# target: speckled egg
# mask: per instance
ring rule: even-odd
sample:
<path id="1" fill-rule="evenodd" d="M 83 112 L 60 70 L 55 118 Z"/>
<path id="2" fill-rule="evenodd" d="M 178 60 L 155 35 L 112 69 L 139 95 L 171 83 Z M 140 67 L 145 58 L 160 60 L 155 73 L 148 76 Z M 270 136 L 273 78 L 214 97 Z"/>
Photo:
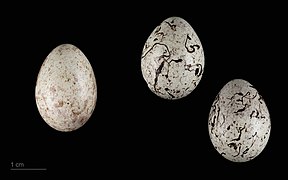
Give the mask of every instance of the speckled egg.
<path id="1" fill-rule="evenodd" d="M 204 53 L 202 45 L 196 33 L 190 24 L 185 20 L 179 17 L 171 17 L 164 20 L 160 25 L 155 28 L 146 41 L 142 52 L 141 61 L 141 68 L 143 77 L 151 91 L 162 98 L 173 100 L 185 97 L 193 91 L 199 83 L 204 71 Z"/>
<path id="2" fill-rule="evenodd" d="M 79 48 L 71 44 L 61 44 L 51 51 L 44 61 L 38 74 L 35 91 L 36 104 L 40 114 L 47 124 L 56 130 L 66 132 L 75 130 L 81 127 L 85 124 L 92 114 L 96 105 L 97 91 L 96 81 L 92 67 L 87 58 Z"/>
<path id="3" fill-rule="evenodd" d="M 248 82 L 242 79 L 235 79 L 230 81 L 220 90 L 213 103 L 209 115 L 208 127 L 209 131 L 209 135 L 213 145 L 218 152 L 225 158 L 234 162 L 244 162 L 252 160 L 262 152 L 268 141 L 271 129 L 271 123 L 268 109 L 263 99 L 255 87 Z"/>

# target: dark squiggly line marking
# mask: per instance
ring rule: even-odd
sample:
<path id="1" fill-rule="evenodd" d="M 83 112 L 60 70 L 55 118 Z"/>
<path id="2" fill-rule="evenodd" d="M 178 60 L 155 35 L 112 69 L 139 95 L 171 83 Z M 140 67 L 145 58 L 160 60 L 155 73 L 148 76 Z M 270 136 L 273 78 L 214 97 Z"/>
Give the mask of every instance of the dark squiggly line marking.
<path id="1" fill-rule="evenodd" d="M 250 92 L 247 92 L 244 96 L 242 92 L 237 92 L 239 93 L 236 93 L 232 96 L 230 98 L 226 98 L 229 99 L 231 102 L 233 98 L 234 99 L 236 95 L 238 95 L 242 97 L 240 99 L 236 99 L 236 102 L 241 102 L 242 105 L 243 103 L 243 98 L 252 99 L 253 99 L 257 96 L 257 92 L 253 97 L 249 98 L 251 97 L 246 97 L 250 95 Z"/>
<path id="2" fill-rule="evenodd" d="M 172 24 L 168 23 L 170 22 L 165 21 L 170 27 L 173 31 L 176 31 L 176 25 Z M 175 22 L 173 21 L 175 20 L 171 21 L 171 23 Z"/>
<path id="3" fill-rule="evenodd" d="M 172 59 L 169 63 L 169 65 L 172 61 L 178 63 L 184 61 L 182 59 L 178 59 L 176 60 Z"/>
<path id="4" fill-rule="evenodd" d="M 263 100 L 264 101 L 261 95 L 259 95 L 258 102 L 259 100 L 260 104 L 263 104 Z"/>
<path id="5" fill-rule="evenodd" d="M 251 95 L 250 94 L 249 90 L 243 97 L 247 98 L 248 99 L 254 99 L 257 95 L 257 91 L 254 96 L 250 98 L 251 97 L 245 97 L 247 96 Z"/>
<path id="6" fill-rule="evenodd" d="M 159 34 L 157 33 L 161 30 L 161 26 L 158 26 L 155 31 L 154 34 Z"/>
<path id="7" fill-rule="evenodd" d="M 175 96 L 169 92 L 169 88 L 165 88 L 165 91 L 173 98 L 175 98 Z"/>
<path id="8" fill-rule="evenodd" d="M 166 50 L 168 51 L 169 55 L 163 55 L 160 57 L 170 57 L 170 52 L 168 46 L 165 44 L 160 43 L 157 43 L 153 44 L 153 46 L 141 57 L 142 59 L 151 51 L 152 51 L 153 48 L 157 45 L 165 46 Z"/>
<path id="9" fill-rule="evenodd" d="M 242 133 L 242 132 L 245 128 L 246 124 L 242 127 L 238 127 L 240 128 L 236 130 L 239 132 L 239 136 L 236 138 L 231 140 L 234 141 L 239 141 L 241 137 Z"/>
<path id="10" fill-rule="evenodd" d="M 211 134 L 214 134 L 212 133 L 215 127 L 216 123 L 218 123 L 220 108 L 215 105 L 213 105 L 213 112 L 210 114 L 213 114 L 213 116 L 211 124 L 212 128 L 211 129 Z M 216 137 L 218 137 L 217 134 Z M 216 111 L 217 108 L 217 113 Z"/>
<path id="11" fill-rule="evenodd" d="M 256 132 L 251 136 L 254 137 L 257 135 L 257 132 Z"/>
<path id="12" fill-rule="evenodd" d="M 247 105 L 246 103 L 243 108 L 239 109 L 233 113 L 236 113 L 234 114 L 241 112 L 242 112 L 246 109 Z"/>
<path id="13" fill-rule="evenodd" d="M 164 33 L 162 32 L 160 32 L 156 34 L 158 36 L 159 34 L 161 37 L 161 39 L 160 42 L 164 36 Z M 153 41 L 157 41 L 158 40 L 157 36 L 156 38 L 155 37 Z"/>
<path id="14" fill-rule="evenodd" d="M 196 79 L 195 81 L 194 79 L 193 82 L 192 82 L 195 87 L 196 87 L 197 83 Z M 188 88 L 187 87 L 187 89 L 188 89 Z"/>
<path id="15" fill-rule="evenodd" d="M 200 77 L 203 71 L 202 66 L 203 65 L 199 64 L 194 65 L 188 64 L 189 65 L 185 65 L 185 70 L 191 71 L 189 72 L 195 71 L 195 76 Z"/>
<path id="16" fill-rule="evenodd" d="M 251 148 L 246 148 L 241 155 L 241 157 L 244 157 L 244 153 L 245 155 L 249 150 Z"/>
<path id="17" fill-rule="evenodd" d="M 167 61 L 165 61 L 165 57 L 169 57 L 168 58 L 170 57 L 170 52 L 167 46 L 167 45 L 159 43 L 155 43 L 142 57 L 142 58 L 146 57 L 147 54 L 157 45 L 163 46 L 165 47 L 165 51 L 163 52 L 168 52 L 168 55 L 166 55 L 164 54 L 159 57 L 159 60 L 163 58 L 164 58 L 164 59 L 161 63 L 159 67 L 157 69 L 155 73 L 156 73 L 154 81 L 154 90 L 157 92 L 156 86 L 158 81 L 159 74 L 161 74 L 161 72 L 164 66 L 164 63 Z"/>
<path id="18" fill-rule="evenodd" d="M 210 112 L 210 116 L 212 116 L 211 120 L 210 118 L 212 128 L 211 129 L 211 134 L 213 134 L 213 131 L 215 126 L 215 122 L 216 116 L 215 115 L 217 107 L 217 103 L 219 100 L 219 94 L 216 95 L 218 96 L 216 96 L 212 106 L 212 111 Z"/>
<path id="19" fill-rule="evenodd" d="M 195 64 L 199 67 L 195 70 L 195 75 L 198 77 L 202 74 L 203 70 L 202 65 L 200 64 Z M 200 69 L 200 70 L 199 71 L 199 69 Z"/>
<path id="20" fill-rule="evenodd" d="M 156 90 L 157 92 L 156 87 L 158 80 L 159 75 L 161 72 L 164 66 L 165 61 L 163 61 L 160 65 L 156 71 L 156 75 L 154 81 L 154 86 L 155 92 Z"/>
<path id="21" fill-rule="evenodd" d="M 239 147 L 238 153 L 235 155 L 232 156 L 235 157 L 239 155 L 241 150 L 241 144 L 237 147 Z M 235 150 L 236 150 L 236 149 L 235 148 Z"/>
<path id="22" fill-rule="evenodd" d="M 254 109 L 250 115 L 250 118 L 254 117 L 259 118 L 259 112 L 256 108 L 255 111 Z M 256 113 L 255 115 L 253 114 Z"/>
<path id="23" fill-rule="evenodd" d="M 247 153 L 251 148 L 255 142 L 257 140 L 254 140 L 250 146 L 250 147 L 247 148 L 242 152 L 241 157 L 244 157 L 245 153 L 246 155 Z M 257 133 L 257 132 L 254 134 L 254 137 Z M 253 135 L 252 134 L 252 136 L 253 136 Z M 252 157 L 253 157 L 253 156 L 252 155 Z M 251 157 L 250 156 L 250 158 L 251 158 Z"/>
<path id="24" fill-rule="evenodd" d="M 158 77 L 161 72 L 163 68 L 164 64 L 166 61 L 163 61 L 156 71 L 156 76 L 154 82 L 155 82 L 154 84 L 154 88 L 156 92 L 156 84 L 158 80 Z M 171 62 L 175 62 L 178 63 L 183 62 L 183 59 L 175 59 L 177 60 L 172 59 L 169 63 L 168 61 L 168 65 L 167 74 L 165 76 L 166 80 L 167 78 L 169 82 L 172 80 L 168 79 L 169 70 L 170 64 Z M 165 57 L 164 55 L 159 58 Z M 170 55 L 166 57 L 168 57 L 171 55 L 169 54 Z M 174 99 L 174 96 L 173 97 Z"/>
<path id="25" fill-rule="evenodd" d="M 195 48 L 197 48 L 197 50 L 200 49 L 200 46 L 196 44 L 197 45 L 189 45 L 189 48 L 187 45 L 188 40 L 191 40 L 191 38 L 187 33 L 187 36 L 185 42 L 185 47 L 188 52 L 191 53 L 195 52 Z M 188 49 L 191 48 L 191 50 Z"/>
<path id="26" fill-rule="evenodd" d="M 219 114 L 220 111 L 220 108 L 218 108 L 217 111 L 217 119 L 216 117 L 218 123 L 219 117 L 220 112 Z"/>

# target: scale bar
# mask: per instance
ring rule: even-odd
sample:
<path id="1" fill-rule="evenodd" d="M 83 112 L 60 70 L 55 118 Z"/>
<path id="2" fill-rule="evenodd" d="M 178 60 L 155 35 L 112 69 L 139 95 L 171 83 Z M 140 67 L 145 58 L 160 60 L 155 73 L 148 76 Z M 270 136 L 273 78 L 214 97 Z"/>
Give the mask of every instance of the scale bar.
<path id="1" fill-rule="evenodd" d="M 12 168 L 9 170 L 47 170 L 47 168 Z"/>

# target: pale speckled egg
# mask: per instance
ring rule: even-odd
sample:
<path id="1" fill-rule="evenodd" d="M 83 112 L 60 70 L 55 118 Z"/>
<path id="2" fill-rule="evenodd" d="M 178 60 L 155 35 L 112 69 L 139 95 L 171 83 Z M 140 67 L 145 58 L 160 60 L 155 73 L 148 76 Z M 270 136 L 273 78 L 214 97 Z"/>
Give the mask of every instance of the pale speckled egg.
<path id="1" fill-rule="evenodd" d="M 204 53 L 202 45 L 196 33 L 190 24 L 182 18 L 176 16 L 165 19 L 160 25 L 155 28 L 146 41 L 142 52 L 141 61 L 141 69 L 143 77 L 151 91 L 162 98 L 173 100 L 185 97 L 195 89 L 202 77 L 204 70 Z"/>
<path id="2" fill-rule="evenodd" d="M 228 82 L 220 91 L 213 102 L 209 115 L 208 127 L 209 131 L 209 135 L 213 145 L 220 155 L 227 159 L 234 162 L 244 162 L 252 160 L 262 152 L 268 141 L 271 129 L 271 122 L 269 112 L 264 100 L 255 88 L 255 87 L 245 80 L 241 79 L 235 79 Z"/>
<path id="3" fill-rule="evenodd" d="M 58 131 L 67 132 L 75 130 L 83 126 L 91 116 L 96 105 L 97 91 L 96 79 L 91 65 L 87 58 L 79 48 L 71 44 L 61 44 L 52 50 L 46 58 L 42 65 L 38 74 L 35 91 L 36 104 L 40 114 L 47 124 Z"/>

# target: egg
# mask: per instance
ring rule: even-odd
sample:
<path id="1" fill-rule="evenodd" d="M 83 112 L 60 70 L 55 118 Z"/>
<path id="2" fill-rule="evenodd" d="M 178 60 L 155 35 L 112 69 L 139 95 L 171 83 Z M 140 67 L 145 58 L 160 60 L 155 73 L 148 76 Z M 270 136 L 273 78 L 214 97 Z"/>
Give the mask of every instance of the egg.
<path id="1" fill-rule="evenodd" d="M 174 16 L 166 19 L 159 25 L 155 28 L 146 41 L 142 50 L 141 63 L 141 69 L 143 77 L 151 91 L 162 98 L 172 100 L 183 98 L 189 94 L 195 89 L 202 77 L 204 70 L 204 53 L 202 45 L 196 33 L 192 27 L 187 21 L 180 17 Z"/>
<path id="2" fill-rule="evenodd" d="M 271 127 L 271 122 L 269 112 L 264 100 L 255 87 L 245 80 L 241 79 L 234 79 L 225 84 L 224 86 L 217 95 L 212 105 L 209 115 L 208 128 L 211 141 L 216 150 L 225 158 L 233 162 L 247 162 L 257 157 L 263 150 L 266 146 L 270 135 Z"/>
<path id="3" fill-rule="evenodd" d="M 96 106 L 97 94 L 97 88 L 95 75 L 91 65 L 87 58 L 79 48 L 71 44 L 61 44 L 52 50 L 46 58 L 42 65 L 38 74 L 35 91 L 35 97 L 38 110 L 41 116 L 47 124 L 58 131 L 67 132 L 75 130 L 83 126 L 91 116 Z"/>

